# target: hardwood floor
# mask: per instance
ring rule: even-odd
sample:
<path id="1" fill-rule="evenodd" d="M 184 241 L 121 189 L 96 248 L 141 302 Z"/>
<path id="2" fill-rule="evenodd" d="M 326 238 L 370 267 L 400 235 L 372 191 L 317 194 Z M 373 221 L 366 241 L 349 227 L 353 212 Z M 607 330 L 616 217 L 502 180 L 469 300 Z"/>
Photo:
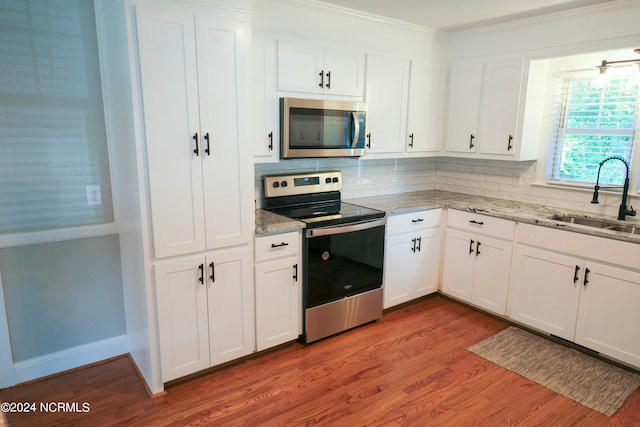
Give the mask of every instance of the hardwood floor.
<path id="1" fill-rule="evenodd" d="M 531 426 L 640 426 L 640 388 L 611 419 L 593 411 L 472 354 L 465 349 L 507 327 L 506 323 L 438 296 L 434 296 L 385 314 L 382 320 L 306 346 L 296 343 L 168 387 L 164 396 L 149 398 L 129 359 L 125 356 L 95 366 L 21 386 L 0 390 L 0 399 L 4 402 L 71 402 L 88 403 L 90 411 L 82 413 L 5 413 L 5 423 L 10 426 L 95 425 L 173 426 L 177 425 L 268 426 L 324 425 L 333 426 Z"/>

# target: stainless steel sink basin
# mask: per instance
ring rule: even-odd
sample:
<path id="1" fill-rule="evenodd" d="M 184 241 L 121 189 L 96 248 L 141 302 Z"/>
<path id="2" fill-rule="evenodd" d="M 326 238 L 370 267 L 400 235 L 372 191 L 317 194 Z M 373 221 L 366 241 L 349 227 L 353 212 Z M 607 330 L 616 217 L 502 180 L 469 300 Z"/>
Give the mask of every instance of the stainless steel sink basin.
<path id="1" fill-rule="evenodd" d="M 551 218 L 558 221 L 598 228 L 603 229 L 624 232 L 631 234 L 640 234 L 640 230 L 635 224 L 622 224 L 618 221 L 587 217 L 583 216 L 565 215 L 560 215 L 556 214 Z"/>

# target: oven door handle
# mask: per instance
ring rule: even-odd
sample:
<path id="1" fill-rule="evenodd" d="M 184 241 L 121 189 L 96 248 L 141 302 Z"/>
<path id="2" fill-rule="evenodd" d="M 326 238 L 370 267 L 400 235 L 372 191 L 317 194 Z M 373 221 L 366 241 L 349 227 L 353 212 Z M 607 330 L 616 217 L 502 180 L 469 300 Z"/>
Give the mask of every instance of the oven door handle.
<path id="1" fill-rule="evenodd" d="M 382 218 L 380 219 L 370 220 L 334 226 L 314 228 L 306 230 L 305 235 L 308 239 L 309 238 L 346 233 L 363 230 L 385 225 L 386 223 L 386 218 Z"/>

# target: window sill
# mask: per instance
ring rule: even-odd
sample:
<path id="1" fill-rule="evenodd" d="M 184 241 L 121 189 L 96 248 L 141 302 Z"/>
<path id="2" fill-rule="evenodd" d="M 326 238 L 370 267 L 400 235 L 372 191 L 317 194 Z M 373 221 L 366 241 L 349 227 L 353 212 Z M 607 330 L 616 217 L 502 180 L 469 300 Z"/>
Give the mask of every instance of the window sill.
<path id="1" fill-rule="evenodd" d="M 533 183 L 532 186 L 544 188 L 550 188 L 576 191 L 593 193 L 595 184 L 569 184 L 558 182 L 552 182 L 548 181 L 541 183 Z M 600 189 L 599 192 L 606 192 L 615 194 L 622 192 L 623 186 L 612 186 L 613 188 Z"/>

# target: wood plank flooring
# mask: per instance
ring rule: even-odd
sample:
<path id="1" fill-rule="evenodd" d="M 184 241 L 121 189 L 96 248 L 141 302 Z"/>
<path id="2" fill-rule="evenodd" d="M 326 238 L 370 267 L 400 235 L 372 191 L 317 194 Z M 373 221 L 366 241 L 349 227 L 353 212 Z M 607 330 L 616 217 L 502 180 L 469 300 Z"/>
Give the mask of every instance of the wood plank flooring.
<path id="1" fill-rule="evenodd" d="M 295 343 L 169 387 L 164 395 L 154 398 L 148 396 L 129 359 L 122 357 L 94 366 L 21 386 L 0 390 L 0 400 L 7 402 L 88 402 L 90 410 L 84 413 L 5 413 L 4 424 L 11 426 L 109 426 L 113 425 L 152 426 L 298 426 L 303 425 L 350 426 L 640 426 L 640 388 L 611 419 L 593 411 L 472 354 L 465 349 L 507 327 L 506 323 L 439 296 L 433 296 L 385 314 L 381 320 L 307 346 Z"/>

